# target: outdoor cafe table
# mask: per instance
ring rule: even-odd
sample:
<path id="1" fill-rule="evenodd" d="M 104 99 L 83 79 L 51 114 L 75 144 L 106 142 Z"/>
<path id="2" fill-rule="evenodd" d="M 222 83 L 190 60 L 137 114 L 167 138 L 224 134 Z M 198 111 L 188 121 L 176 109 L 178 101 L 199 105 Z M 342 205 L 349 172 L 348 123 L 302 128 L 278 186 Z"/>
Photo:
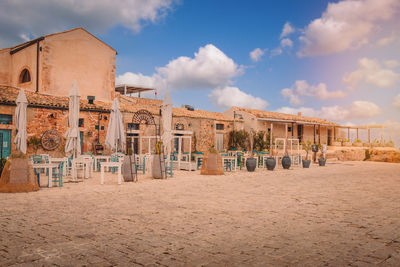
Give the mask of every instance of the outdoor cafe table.
<path id="1" fill-rule="evenodd" d="M 233 164 L 234 168 L 234 171 L 236 171 L 236 157 L 234 156 L 222 156 L 222 163 L 224 168 L 224 165 L 225 161 L 231 162 L 231 167 Z"/>
<path id="2" fill-rule="evenodd" d="M 36 169 L 41 169 L 48 170 L 48 187 L 52 187 L 52 178 L 53 168 L 58 168 L 59 166 L 59 164 L 55 163 L 33 163 L 33 168 Z"/>
<path id="3" fill-rule="evenodd" d="M 52 157 L 49 159 L 50 163 L 55 163 L 59 164 L 60 162 L 64 162 L 63 175 L 66 175 L 66 171 L 68 163 L 68 158 L 64 157 L 65 158 L 52 158 Z"/>
<path id="4" fill-rule="evenodd" d="M 122 162 L 102 162 L 100 163 L 101 177 L 101 184 L 104 184 L 104 168 L 107 167 L 117 167 L 118 171 L 118 184 L 121 184 L 121 172 Z"/>
<path id="5" fill-rule="evenodd" d="M 72 161 L 72 177 L 74 181 L 77 177 L 76 165 L 78 164 L 82 164 L 84 167 L 84 177 L 87 178 L 92 177 L 92 166 L 93 162 L 91 159 L 79 158 L 74 158 Z"/>
<path id="6" fill-rule="evenodd" d="M 104 161 L 109 162 L 110 160 L 110 156 L 104 155 L 95 155 L 94 157 L 93 155 L 94 161 L 94 169 L 97 170 L 98 162 L 102 160 L 106 160 Z"/>

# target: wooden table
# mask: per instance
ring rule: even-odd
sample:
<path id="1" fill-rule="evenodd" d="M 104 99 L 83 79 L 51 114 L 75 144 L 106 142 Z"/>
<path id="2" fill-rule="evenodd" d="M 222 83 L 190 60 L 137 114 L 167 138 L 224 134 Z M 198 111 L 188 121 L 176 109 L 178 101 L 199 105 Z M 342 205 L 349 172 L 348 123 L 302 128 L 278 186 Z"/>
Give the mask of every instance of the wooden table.
<path id="1" fill-rule="evenodd" d="M 48 170 L 48 187 L 52 187 L 52 176 L 53 172 L 52 169 L 55 168 L 59 167 L 59 164 L 53 163 L 33 163 L 33 168 L 36 169 L 41 169 Z"/>
<path id="2" fill-rule="evenodd" d="M 104 168 L 107 167 L 117 167 L 118 171 L 118 184 L 121 184 L 121 171 L 122 163 L 120 162 L 102 162 L 100 163 L 101 177 L 101 184 L 104 184 Z"/>

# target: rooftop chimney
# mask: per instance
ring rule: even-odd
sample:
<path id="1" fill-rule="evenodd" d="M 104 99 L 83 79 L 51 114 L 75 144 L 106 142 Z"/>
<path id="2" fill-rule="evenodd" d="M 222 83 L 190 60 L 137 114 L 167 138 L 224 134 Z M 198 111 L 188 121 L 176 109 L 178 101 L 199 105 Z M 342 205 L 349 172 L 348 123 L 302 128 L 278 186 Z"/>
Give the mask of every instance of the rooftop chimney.
<path id="1" fill-rule="evenodd" d="M 302 113 L 300 112 L 298 112 L 297 116 L 302 116 Z"/>

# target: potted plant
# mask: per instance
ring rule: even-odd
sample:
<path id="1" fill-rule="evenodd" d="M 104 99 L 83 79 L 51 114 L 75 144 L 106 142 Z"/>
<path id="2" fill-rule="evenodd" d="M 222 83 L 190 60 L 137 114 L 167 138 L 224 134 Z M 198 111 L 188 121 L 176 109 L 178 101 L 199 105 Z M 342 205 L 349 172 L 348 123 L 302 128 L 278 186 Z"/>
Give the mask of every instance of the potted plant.
<path id="1" fill-rule="evenodd" d="M 352 146 L 352 142 L 351 144 L 350 139 L 344 139 L 342 143 L 342 147 L 343 146 L 349 147 Z"/>
<path id="2" fill-rule="evenodd" d="M 250 156 L 246 161 L 246 169 L 250 172 L 254 172 L 256 168 L 257 164 L 257 160 L 258 159 L 254 158 L 253 150 L 254 138 L 254 133 L 252 129 L 250 132 L 250 140 L 249 138 L 250 144 Z"/>
<path id="3" fill-rule="evenodd" d="M 304 160 L 302 160 L 302 164 L 303 168 L 309 168 L 311 163 L 311 160 L 308 158 L 309 152 L 311 149 L 311 142 L 309 141 L 305 142 L 303 142 L 302 145 L 303 148 L 306 152 L 306 156 Z"/>
<path id="4" fill-rule="evenodd" d="M 333 146 L 341 146 L 341 142 L 340 139 L 336 138 L 332 143 Z"/>
<path id="5" fill-rule="evenodd" d="M 28 139 L 28 145 L 32 147 L 34 151 L 35 156 L 37 153 L 37 151 L 41 145 L 41 143 L 39 138 L 35 136 L 33 136 Z"/>
<path id="6" fill-rule="evenodd" d="M 358 147 L 362 147 L 363 145 L 361 142 L 361 140 L 357 138 L 354 142 L 353 145 L 353 146 Z"/>
<path id="7" fill-rule="evenodd" d="M 282 159 L 281 163 L 283 168 L 285 169 L 289 169 L 291 165 L 291 159 L 288 154 L 288 146 L 286 145 L 285 148 L 285 154 L 282 158 Z M 287 145 L 288 138 L 287 140 L 287 135 L 286 137 L 286 143 Z"/>
<path id="8" fill-rule="evenodd" d="M 269 170 L 273 171 L 276 166 L 276 159 L 272 156 L 274 156 L 274 153 L 271 147 L 270 150 L 270 156 L 268 157 L 267 158 L 265 162 L 266 166 L 267 166 L 267 170 Z"/>
<path id="9" fill-rule="evenodd" d="M 325 153 L 326 155 L 326 149 L 327 151 L 326 145 L 319 145 L 320 147 L 321 153 L 319 158 L 318 159 L 319 166 L 325 166 L 326 160 Z"/>

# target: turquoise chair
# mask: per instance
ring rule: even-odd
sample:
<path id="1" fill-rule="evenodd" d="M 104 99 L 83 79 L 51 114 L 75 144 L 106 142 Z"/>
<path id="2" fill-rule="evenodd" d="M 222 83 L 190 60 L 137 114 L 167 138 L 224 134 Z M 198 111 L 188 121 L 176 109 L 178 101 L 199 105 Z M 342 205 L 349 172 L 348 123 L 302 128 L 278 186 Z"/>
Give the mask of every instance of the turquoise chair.
<path id="1" fill-rule="evenodd" d="M 172 176 L 173 178 L 173 162 L 172 160 L 168 161 L 170 162 L 169 167 L 166 163 L 165 167 L 167 175 L 169 174 L 171 178 Z M 168 156 L 164 156 L 165 160 L 167 157 Z"/>
<path id="2" fill-rule="evenodd" d="M 136 170 L 138 171 L 142 171 L 144 175 L 145 173 L 145 157 L 143 157 L 143 162 L 142 164 L 138 163 L 136 163 Z"/>
<path id="3" fill-rule="evenodd" d="M 51 178 L 53 183 L 58 183 L 61 188 L 63 185 L 62 178 L 63 180 L 63 171 L 64 163 L 65 162 L 61 161 L 59 167 L 57 168 L 53 168 L 52 176 Z"/>
<path id="4" fill-rule="evenodd" d="M 229 161 L 224 161 L 224 170 L 227 171 L 232 171 L 232 169 L 231 162 Z"/>
<path id="5" fill-rule="evenodd" d="M 31 162 L 34 163 L 42 163 L 42 156 L 40 155 L 33 155 L 31 159 Z M 34 174 L 35 174 L 37 178 L 38 185 L 40 188 L 40 171 L 39 171 L 35 169 L 34 170 Z"/>
<path id="6" fill-rule="evenodd" d="M 114 154 L 112 155 L 111 156 L 111 162 L 118 162 L 118 155 Z M 116 173 L 117 167 L 111 167 L 112 172 L 114 175 L 115 171 Z"/>

